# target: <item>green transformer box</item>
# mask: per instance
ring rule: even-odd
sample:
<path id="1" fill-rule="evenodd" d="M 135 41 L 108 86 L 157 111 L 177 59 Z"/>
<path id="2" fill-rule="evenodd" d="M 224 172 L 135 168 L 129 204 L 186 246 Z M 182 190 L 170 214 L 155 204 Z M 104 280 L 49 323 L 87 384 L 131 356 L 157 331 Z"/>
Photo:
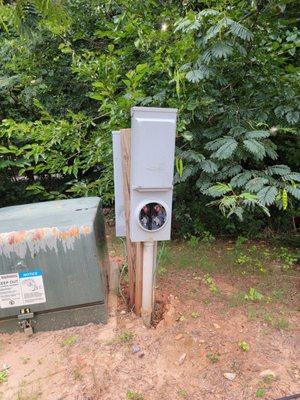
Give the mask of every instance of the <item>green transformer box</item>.
<path id="1" fill-rule="evenodd" d="M 101 201 L 97 196 L 76 199 L 62 200 L 0 208 L 0 332 L 11 332 L 21 329 L 28 333 L 35 331 L 52 330 L 90 323 L 107 323 L 108 257 Z"/>

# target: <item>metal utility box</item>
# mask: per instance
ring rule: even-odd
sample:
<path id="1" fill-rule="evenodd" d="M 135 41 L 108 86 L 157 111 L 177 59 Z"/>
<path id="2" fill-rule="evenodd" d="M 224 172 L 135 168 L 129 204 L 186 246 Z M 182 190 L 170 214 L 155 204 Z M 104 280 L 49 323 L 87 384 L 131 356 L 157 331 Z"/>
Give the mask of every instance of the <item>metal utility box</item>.
<path id="1" fill-rule="evenodd" d="M 18 206 L 8 207 L 0 209 L 0 332 L 10 332 L 18 330 L 20 326 L 24 329 L 33 327 L 34 330 L 54 330 L 76 325 L 81 325 L 92 322 L 97 323 L 107 321 L 107 281 L 108 259 L 103 216 L 99 197 L 84 198 L 47 202 Z"/>
<path id="2" fill-rule="evenodd" d="M 114 183 L 115 205 L 115 211 L 116 233 L 116 237 L 122 237 L 126 236 L 125 214 L 124 197 L 123 173 L 122 162 L 122 156 L 121 135 L 120 131 L 112 131 L 113 154 L 114 174 Z"/>
<path id="3" fill-rule="evenodd" d="M 172 206 L 175 142 L 177 113 L 177 109 L 163 108 L 133 107 L 131 114 L 132 119 L 131 142 L 131 193 L 130 226 L 131 241 L 135 242 L 144 241 L 170 240 Z"/>

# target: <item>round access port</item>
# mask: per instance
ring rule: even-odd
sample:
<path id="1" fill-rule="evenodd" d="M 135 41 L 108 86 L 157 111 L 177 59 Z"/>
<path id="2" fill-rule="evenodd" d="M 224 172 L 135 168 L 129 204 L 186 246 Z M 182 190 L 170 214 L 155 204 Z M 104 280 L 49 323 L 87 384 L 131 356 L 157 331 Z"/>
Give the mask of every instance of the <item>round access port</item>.
<path id="1" fill-rule="evenodd" d="M 150 231 L 157 231 L 162 228 L 165 224 L 167 220 L 167 213 L 165 207 L 161 204 L 156 202 L 152 202 L 144 205 L 141 209 L 139 213 L 139 223 L 141 227 L 145 230 Z"/>

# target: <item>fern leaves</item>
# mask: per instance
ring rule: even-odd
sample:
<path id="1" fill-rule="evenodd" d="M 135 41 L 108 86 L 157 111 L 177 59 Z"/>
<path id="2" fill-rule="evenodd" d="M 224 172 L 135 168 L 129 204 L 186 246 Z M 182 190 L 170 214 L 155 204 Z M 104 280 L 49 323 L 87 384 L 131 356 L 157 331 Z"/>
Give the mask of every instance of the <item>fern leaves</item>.
<path id="1" fill-rule="evenodd" d="M 239 23 L 229 19 L 228 17 L 227 20 L 230 27 L 230 31 L 233 35 L 242 39 L 242 40 L 249 41 L 253 39 L 253 33 L 251 32 L 245 27 Z"/>
<path id="2" fill-rule="evenodd" d="M 196 69 L 189 71 L 186 75 L 187 80 L 193 83 L 196 83 L 200 81 L 201 80 L 209 78 L 211 74 L 211 71 L 207 66 L 203 65 L 199 65 Z"/>
<path id="3" fill-rule="evenodd" d="M 245 41 L 249 41 L 253 39 L 253 33 L 248 29 L 244 26 L 237 22 L 227 17 L 221 19 L 218 23 L 210 27 L 207 32 L 204 38 L 204 43 L 206 43 L 210 40 L 215 37 L 223 30 L 224 30 L 231 34 L 235 37 L 237 37 Z"/>
<path id="4" fill-rule="evenodd" d="M 227 136 L 219 139 L 217 139 L 211 142 L 208 142 L 205 148 L 209 150 L 216 150 L 211 156 L 212 158 L 216 158 L 220 160 L 228 159 L 232 156 L 238 145 L 237 141 L 233 138 L 229 136 Z"/>
<path id="5" fill-rule="evenodd" d="M 266 186 L 257 193 L 257 194 L 259 201 L 262 205 L 268 206 L 274 203 L 276 196 L 278 191 L 276 187 L 272 186 Z"/>
<path id="6" fill-rule="evenodd" d="M 226 184 L 222 183 L 217 183 L 219 184 L 210 187 L 207 191 L 208 194 L 213 197 L 218 197 L 223 195 L 231 191 L 232 189 L 231 185 Z"/>
<path id="7" fill-rule="evenodd" d="M 265 157 L 266 153 L 264 146 L 261 143 L 254 139 L 247 139 L 243 141 L 243 143 L 246 149 L 256 157 L 256 158 L 261 160 L 262 159 Z"/>
<path id="8" fill-rule="evenodd" d="M 227 57 L 231 56 L 233 52 L 233 48 L 232 45 L 227 42 L 218 41 L 210 50 L 210 52 L 211 56 L 217 59 L 227 58 Z"/>

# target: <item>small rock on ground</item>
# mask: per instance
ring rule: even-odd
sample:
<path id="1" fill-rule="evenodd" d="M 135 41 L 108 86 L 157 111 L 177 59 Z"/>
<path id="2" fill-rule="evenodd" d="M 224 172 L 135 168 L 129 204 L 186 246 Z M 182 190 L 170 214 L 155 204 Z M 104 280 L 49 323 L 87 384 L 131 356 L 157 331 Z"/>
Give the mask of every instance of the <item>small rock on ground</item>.
<path id="1" fill-rule="evenodd" d="M 132 353 L 134 354 L 140 352 L 141 350 L 140 346 L 139 346 L 135 344 L 132 346 Z"/>
<path id="2" fill-rule="evenodd" d="M 228 372 L 229 373 L 224 373 L 223 376 L 227 379 L 231 381 L 233 381 L 236 377 L 236 373 Z"/>
<path id="3" fill-rule="evenodd" d="M 184 353 L 179 357 L 178 361 L 179 365 L 182 365 L 184 362 L 186 358 L 186 353 Z"/>
<path id="4" fill-rule="evenodd" d="M 263 378 L 264 378 L 272 376 L 274 378 L 276 377 L 276 373 L 273 371 L 269 369 L 263 371 L 258 375 Z"/>

